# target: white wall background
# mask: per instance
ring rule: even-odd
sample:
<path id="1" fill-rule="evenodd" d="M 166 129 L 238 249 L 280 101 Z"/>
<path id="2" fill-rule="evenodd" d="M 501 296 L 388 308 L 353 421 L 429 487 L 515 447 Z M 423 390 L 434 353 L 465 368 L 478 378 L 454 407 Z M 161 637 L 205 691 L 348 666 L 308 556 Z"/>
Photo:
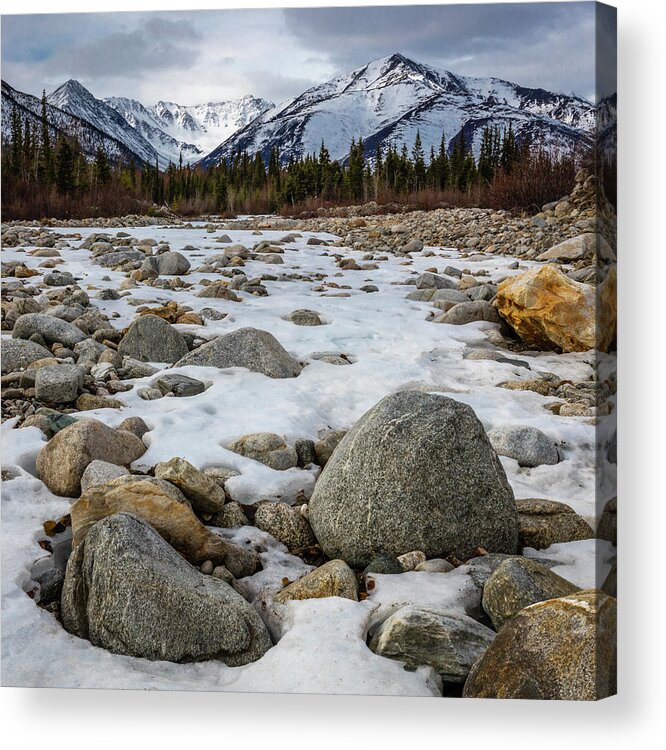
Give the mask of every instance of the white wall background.
<path id="1" fill-rule="evenodd" d="M 666 280 L 664 229 L 664 99 L 664 6 L 651 0 L 617 0 L 619 14 L 620 186 L 620 474 L 621 522 L 620 573 L 620 696 L 596 705 L 580 704 L 300 696 L 1 689 L 0 694 L 0 729 L 6 747 L 18 749 L 92 746 L 96 748 L 192 748 L 208 744 L 213 748 L 282 748 L 316 750 L 329 747 L 353 750 L 357 748 L 492 748 L 537 747 L 541 750 L 592 747 L 599 748 L 656 747 L 659 728 L 663 742 L 664 628 L 664 539 L 666 494 L 663 481 L 664 449 L 664 284 Z M 2 13 L 178 9 L 190 4 L 179 0 L 98 0 L 94 4 L 64 0 L 2 0 Z M 319 2 L 278 2 L 249 0 L 228 3 L 196 0 L 195 8 L 326 5 Z M 355 5 L 337 0 L 333 5 Z"/>

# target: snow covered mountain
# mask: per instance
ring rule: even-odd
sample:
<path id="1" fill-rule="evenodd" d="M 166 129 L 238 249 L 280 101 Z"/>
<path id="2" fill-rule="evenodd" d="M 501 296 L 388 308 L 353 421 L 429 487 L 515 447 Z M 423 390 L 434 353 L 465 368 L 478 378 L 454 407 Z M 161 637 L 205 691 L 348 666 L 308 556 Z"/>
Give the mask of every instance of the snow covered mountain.
<path id="1" fill-rule="evenodd" d="M 190 106 L 184 106 L 171 102 L 161 101 L 148 109 L 160 123 L 163 130 L 177 138 L 188 139 L 205 153 L 209 152 L 222 142 L 247 125 L 258 116 L 274 108 L 274 103 L 249 95 L 237 100 L 216 102 Z"/>
<path id="2" fill-rule="evenodd" d="M 139 161 L 133 151 L 126 146 L 124 142 L 110 136 L 94 125 L 86 120 L 71 114 L 47 102 L 47 116 L 50 137 L 53 143 L 61 133 L 77 139 L 87 157 L 93 159 L 97 150 L 101 145 L 111 160 L 129 161 L 133 158 Z M 22 123 L 29 122 L 32 132 L 41 132 L 41 100 L 37 97 L 18 91 L 2 80 L 2 141 L 9 141 L 11 137 L 11 124 L 13 112 L 18 110 Z"/>
<path id="3" fill-rule="evenodd" d="M 204 154 L 204 150 L 192 142 L 180 139 L 168 132 L 159 118 L 155 116 L 153 112 L 138 101 L 122 97 L 114 97 L 103 100 L 106 104 L 114 110 L 148 142 L 159 155 L 159 162 L 163 166 L 171 162 L 178 164 L 181 154 L 184 163 L 197 161 Z"/>
<path id="4" fill-rule="evenodd" d="M 213 102 L 191 106 L 185 106 L 172 102 L 160 101 L 156 105 L 147 107 L 135 100 L 116 97 L 104 99 L 105 103 L 121 114 L 126 121 L 140 132 L 167 161 L 178 162 L 182 151 L 184 163 L 196 161 L 250 122 L 256 117 L 274 106 L 271 102 L 248 95 L 239 100 L 223 102 Z"/>
<path id="5" fill-rule="evenodd" d="M 551 150 L 569 150 L 576 144 L 589 141 L 594 127 L 595 113 L 592 103 L 574 95 L 557 94 L 541 89 L 527 88 L 495 78 L 464 77 L 412 61 L 398 53 L 372 62 L 347 74 L 309 89 L 299 96 L 265 112 L 222 143 L 199 163 L 208 168 L 238 150 L 259 151 L 267 158 L 273 145 L 278 147 L 283 161 L 317 151 L 323 138 L 332 158 L 343 159 L 348 152 L 352 138 L 363 138 L 369 157 L 377 144 L 405 143 L 411 148 L 418 129 L 427 155 L 431 146 L 437 149 L 444 132 L 450 148 L 463 129 L 467 140 L 478 155 L 483 128 L 488 125 L 506 128 L 511 123 L 519 141 L 526 137 L 541 141 Z"/>
<path id="6" fill-rule="evenodd" d="M 49 104 L 90 123 L 125 146 L 138 162 L 154 164 L 157 159 L 160 168 L 166 168 L 170 162 L 178 163 L 182 153 L 183 163 L 193 163 L 258 116 L 274 106 L 269 102 L 249 95 L 235 101 L 210 103 L 192 106 L 184 106 L 176 103 L 160 101 L 156 105 L 148 107 L 136 100 L 123 97 L 97 98 L 76 80 L 69 80 L 46 97 Z"/>
<path id="7" fill-rule="evenodd" d="M 232 101 L 186 106 L 163 100 L 149 107 L 136 100 L 122 97 L 98 99 L 76 80 L 69 80 L 47 97 L 54 134 L 59 128 L 82 139 L 86 153 L 92 153 L 101 142 L 112 158 L 133 159 L 139 164 L 158 162 L 161 168 L 179 161 L 210 167 L 239 150 L 260 151 L 267 161 L 271 149 L 277 145 L 283 161 L 318 151 L 323 139 L 333 159 L 345 159 L 352 139 L 363 138 L 369 159 L 378 144 L 412 145 L 418 129 L 426 155 L 433 146 L 436 150 L 444 133 L 450 149 L 462 130 L 477 156 L 484 128 L 488 125 L 504 129 L 511 123 L 518 140 L 529 137 L 555 151 L 569 150 L 576 145 L 590 143 L 595 130 L 595 106 L 581 97 L 521 86 L 495 78 L 466 77 L 439 70 L 395 54 L 372 62 L 323 84 L 312 87 L 299 96 L 277 106 L 251 95 Z M 38 98 L 19 92 L 3 83 L 3 135 L 8 138 L 11 108 L 17 106 L 35 116 L 41 111 Z"/>
<path id="8" fill-rule="evenodd" d="M 141 162 L 152 163 L 159 159 L 157 151 L 149 141 L 118 112 L 103 101 L 94 97 L 95 96 L 77 81 L 71 79 L 47 96 L 48 103 L 94 125 L 108 135 L 124 144 Z"/>

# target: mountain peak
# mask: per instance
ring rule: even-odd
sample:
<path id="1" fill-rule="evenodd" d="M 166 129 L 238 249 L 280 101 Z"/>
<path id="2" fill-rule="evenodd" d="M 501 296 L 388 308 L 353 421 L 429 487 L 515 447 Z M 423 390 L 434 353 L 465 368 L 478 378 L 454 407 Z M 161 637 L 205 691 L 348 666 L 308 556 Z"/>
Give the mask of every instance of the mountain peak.
<path id="1" fill-rule="evenodd" d="M 78 80 L 74 79 L 70 79 L 53 91 L 53 95 L 59 92 L 67 92 L 87 95 L 92 96 L 91 92 L 82 85 Z"/>

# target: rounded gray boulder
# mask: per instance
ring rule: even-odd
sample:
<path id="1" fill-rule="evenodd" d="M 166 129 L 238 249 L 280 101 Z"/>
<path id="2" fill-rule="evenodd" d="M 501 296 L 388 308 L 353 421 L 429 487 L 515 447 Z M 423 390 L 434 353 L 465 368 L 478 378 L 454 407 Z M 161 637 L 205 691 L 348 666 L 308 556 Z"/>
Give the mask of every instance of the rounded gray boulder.
<path id="1" fill-rule="evenodd" d="M 12 332 L 12 338 L 17 339 L 28 339 L 34 334 L 39 334 L 48 345 L 58 342 L 67 347 L 72 347 L 88 337 L 75 325 L 52 315 L 37 313 L 26 313 L 17 319 Z"/>
<path id="2" fill-rule="evenodd" d="M 122 355 L 144 362 L 162 362 L 172 364 L 188 353 L 188 347 L 182 335 L 164 319 L 155 315 L 148 314 L 141 316 L 133 322 L 118 346 L 118 352 Z"/>
<path id="3" fill-rule="evenodd" d="M 29 364 L 40 359 L 52 357 L 52 353 L 47 349 L 36 342 L 20 339 L 3 339 L 1 343 L 1 374 L 6 374 L 16 372 L 26 368 Z"/>
<path id="4" fill-rule="evenodd" d="M 216 338 L 192 351 L 177 362 L 176 366 L 191 365 L 220 368 L 243 367 L 255 372 L 261 373 L 272 378 L 286 378 L 295 377 L 300 373 L 301 365 L 282 346 L 272 334 L 260 329 L 245 327 Z"/>
<path id="5" fill-rule="evenodd" d="M 416 549 L 423 551 L 428 558 L 454 554 L 464 559 L 478 545 L 492 552 L 516 553 L 518 543 L 518 526 L 515 500 L 504 471 L 479 421 L 471 407 L 446 397 L 411 391 L 402 391 L 386 397 L 361 417 L 338 445 L 317 482 L 309 507 L 310 524 L 327 557 L 343 559 L 354 567 L 362 568 L 380 553 L 400 555 Z"/>

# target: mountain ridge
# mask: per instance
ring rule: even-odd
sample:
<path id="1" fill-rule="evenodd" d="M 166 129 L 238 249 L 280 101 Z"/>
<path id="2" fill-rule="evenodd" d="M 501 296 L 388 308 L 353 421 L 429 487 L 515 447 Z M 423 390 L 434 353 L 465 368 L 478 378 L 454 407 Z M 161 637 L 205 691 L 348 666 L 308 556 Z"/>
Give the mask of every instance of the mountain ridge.
<path id="1" fill-rule="evenodd" d="M 274 146 L 279 147 L 283 162 L 316 151 L 323 137 L 332 158 L 344 160 L 352 138 L 362 137 L 372 156 L 370 145 L 393 143 L 412 145 L 418 129 L 427 154 L 431 146 L 437 148 L 444 131 L 449 151 L 463 129 L 467 130 L 473 150 L 478 153 L 482 132 L 482 123 L 504 128 L 511 124 L 519 140 L 541 138 L 550 150 L 569 150 L 577 144 L 587 143 L 594 126 L 594 106 L 582 98 L 519 85 L 493 77 L 466 77 L 411 60 L 397 52 L 308 89 L 300 95 L 260 116 L 228 139 L 198 163 L 207 168 L 239 150 L 260 151 L 265 160 Z"/>
<path id="2" fill-rule="evenodd" d="M 449 151 L 461 132 L 477 156 L 484 127 L 506 128 L 511 124 L 518 140 L 540 140 L 550 151 L 567 151 L 590 143 L 595 126 L 596 107 L 582 97 L 523 86 L 497 78 L 464 76 L 409 59 L 397 52 L 311 87 L 278 105 L 250 94 L 235 100 L 186 105 L 163 99 L 148 107 L 136 99 L 121 96 L 98 99 L 76 79 L 68 80 L 48 95 L 47 101 L 62 132 L 82 133 L 89 144 L 108 141 L 110 156 L 145 164 L 158 164 L 162 168 L 181 160 L 208 168 L 242 150 L 261 153 L 266 162 L 273 147 L 277 147 L 283 162 L 317 151 L 323 139 L 332 158 L 345 161 L 352 139 L 363 138 L 368 159 L 378 145 L 385 150 L 388 144 L 412 146 L 418 130 L 426 155 L 431 147 L 437 150 L 444 133 Z M 40 116 L 40 99 L 22 93 L 3 83 L 3 101 L 28 101 L 33 118 Z M 10 122 L 3 112 L 3 135 L 6 139 Z"/>

